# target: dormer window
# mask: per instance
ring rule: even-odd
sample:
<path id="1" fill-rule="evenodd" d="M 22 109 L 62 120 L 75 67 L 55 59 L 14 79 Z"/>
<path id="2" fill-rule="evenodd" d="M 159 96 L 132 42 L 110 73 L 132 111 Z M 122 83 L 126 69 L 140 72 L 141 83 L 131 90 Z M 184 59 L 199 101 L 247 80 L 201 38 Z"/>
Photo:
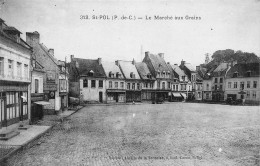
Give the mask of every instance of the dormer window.
<path id="1" fill-rule="evenodd" d="M 95 75 L 94 74 L 93 70 L 92 70 L 90 71 L 89 71 L 88 75 L 91 76 Z"/>
<path id="2" fill-rule="evenodd" d="M 237 71 L 233 73 L 233 77 L 238 77 L 238 72 Z"/>
<path id="3" fill-rule="evenodd" d="M 247 77 L 251 77 L 252 72 L 250 70 L 248 71 L 247 72 Z"/>
<path id="4" fill-rule="evenodd" d="M 118 71 L 116 74 L 116 78 L 121 78 L 121 75 Z"/>
<path id="5" fill-rule="evenodd" d="M 150 79 L 151 79 L 151 74 L 147 74 L 147 78 Z"/>
<path id="6" fill-rule="evenodd" d="M 113 74 L 111 70 L 109 73 L 109 77 L 112 78 Z"/>
<path id="7" fill-rule="evenodd" d="M 130 74 L 130 78 L 135 78 L 135 75 L 132 71 Z"/>
<path id="8" fill-rule="evenodd" d="M 162 67 L 162 65 L 160 64 L 157 66 Z"/>

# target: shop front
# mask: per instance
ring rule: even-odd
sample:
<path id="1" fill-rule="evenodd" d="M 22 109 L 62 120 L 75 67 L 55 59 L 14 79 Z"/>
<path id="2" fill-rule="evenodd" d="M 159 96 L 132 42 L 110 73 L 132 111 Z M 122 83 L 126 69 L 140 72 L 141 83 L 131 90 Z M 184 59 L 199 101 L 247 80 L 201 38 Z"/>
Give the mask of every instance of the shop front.
<path id="1" fill-rule="evenodd" d="M 3 127 L 7 127 L 18 122 L 28 120 L 29 109 L 28 108 L 28 87 L 29 83 L 18 83 L 1 81 L 0 86 L 0 129 Z"/>
<path id="2" fill-rule="evenodd" d="M 108 89 L 106 93 L 107 93 L 107 103 L 124 103 L 126 98 L 126 96 L 125 98 L 126 94 L 125 90 L 109 89 Z"/>
<path id="3" fill-rule="evenodd" d="M 126 102 L 141 102 L 141 90 L 135 91 L 127 90 L 126 93 Z"/>

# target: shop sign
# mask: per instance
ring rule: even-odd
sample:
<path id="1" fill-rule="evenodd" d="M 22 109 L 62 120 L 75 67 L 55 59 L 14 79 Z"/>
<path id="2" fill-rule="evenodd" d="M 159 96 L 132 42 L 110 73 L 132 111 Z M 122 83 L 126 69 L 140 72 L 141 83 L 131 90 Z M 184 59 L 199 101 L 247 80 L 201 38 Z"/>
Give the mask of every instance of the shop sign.
<path id="1" fill-rule="evenodd" d="M 57 89 L 57 84 L 44 84 L 43 86 L 43 90 L 46 91 L 56 91 Z"/>
<path id="2" fill-rule="evenodd" d="M 46 71 L 46 79 L 47 83 L 55 83 L 56 77 L 56 73 L 53 71 Z"/>

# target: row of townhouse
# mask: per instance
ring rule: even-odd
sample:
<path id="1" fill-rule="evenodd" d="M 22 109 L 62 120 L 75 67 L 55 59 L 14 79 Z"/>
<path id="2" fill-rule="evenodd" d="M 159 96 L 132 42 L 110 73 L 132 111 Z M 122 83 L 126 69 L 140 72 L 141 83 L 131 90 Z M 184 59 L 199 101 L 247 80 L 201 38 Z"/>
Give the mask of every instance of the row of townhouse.
<path id="1" fill-rule="evenodd" d="M 48 110 L 54 112 L 66 107 L 68 102 L 68 82 L 64 74 L 65 62 L 55 60 L 53 49 L 49 49 L 40 43 L 40 36 L 38 32 L 26 33 L 26 42 L 20 37 L 21 32 L 15 28 L 7 25 L 4 20 L 0 19 L 0 139 L 8 139 L 8 138 L 19 134 L 18 128 L 26 125 L 35 120 L 42 118 L 44 110 Z"/>
<path id="2" fill-rule="evenodd" d="M 252 103 L 259 104 L 260 102 L 260 74 L 259 63 L 243 63 L 237 64 L 235 60 L 232 62 L 227 62 L 221 63 L 207 72 L 203 78 L 203 100 L 208 101 L 225 101 L 228 97 L 232 97 L 234 100 L 239 99 L 245 99 L 245 103 Z"/>
<path id="3" fill-rule="evenodd" d="M 81 102 L 89 103 L 94 102 L 104 103 L 121 102 L 136 102 L 155 101 L 160 98 L 166 101 L 180 101 L 189 97 L 190 98 L 194 97 L 195 91 L 192 87 L 192 83 L 189 78 L 189 77 L 177 64 L 173 65 L 165 62 L 163 53 L 153 54 L 146 52 L 143 61 L 141 62 L 118 60 L 114 62 L 102 62 L 101 58 L 95 59 L 88 59 L 76 58 L 71 54 L 71 62 L 68 64 L 69 68 L 70 96 L 80 98 Z M 202 84 L 202 81 L 198 83 Z"/>

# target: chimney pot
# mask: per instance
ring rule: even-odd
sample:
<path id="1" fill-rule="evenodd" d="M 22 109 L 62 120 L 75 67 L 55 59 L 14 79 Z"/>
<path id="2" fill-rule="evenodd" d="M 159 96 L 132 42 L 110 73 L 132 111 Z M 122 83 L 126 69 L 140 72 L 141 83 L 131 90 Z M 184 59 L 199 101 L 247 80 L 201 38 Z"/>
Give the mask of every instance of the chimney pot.
<path id="1" fill-rule="evenodd" d="M 34 43 L 40 43 L 40 34 L 36 31 L 34 32 L 26 32 L 26 42 L 31 46 L 33 46 Z"/>
<path id="2" fill-rule="evenodd" d="M 98 58 L 98 64 L 101 65 L 101 63 L 102 59 L 100 58 Z"/>
<path id="3" fill-rule="evenodd" d="M 74 57 L 74 55 L 71 55 L 71 63 L 73 61 Z"/>

